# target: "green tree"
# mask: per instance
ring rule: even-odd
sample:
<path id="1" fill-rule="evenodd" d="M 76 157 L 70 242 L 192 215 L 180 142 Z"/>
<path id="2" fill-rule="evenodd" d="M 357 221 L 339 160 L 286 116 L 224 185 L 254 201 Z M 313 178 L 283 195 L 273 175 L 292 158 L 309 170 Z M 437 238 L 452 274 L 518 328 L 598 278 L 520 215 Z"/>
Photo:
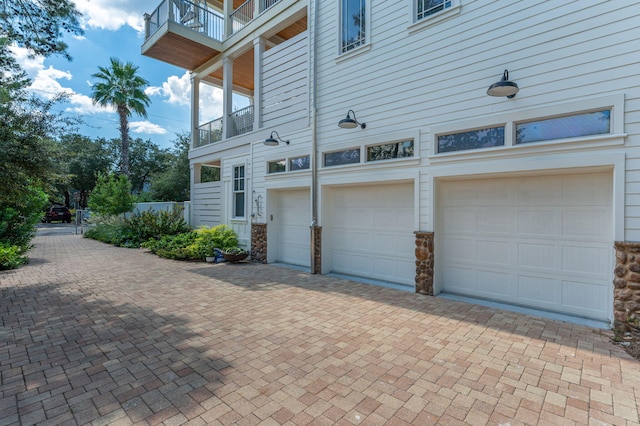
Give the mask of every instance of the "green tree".
<path id="1" fill-rule="evenodd" d="M 148 185 L 155 175 L 160 173 L 168 167 L 172 159 L 172 155 L 167 149 L 163 149 L 149 140 L 144 140 L 140 138 L 130 139 L 129 154 L 129 178 L 132 184 L 132 190 L 134 194 L 139 194 L 146 190 Z M 118 139 L 113 139 L 109 141 L 109 147 L 114 158 L 119 158 L 121 147 Z"/>
<path id="2" fill-rule="evenodd" d="M 88 195 L 95 186 L 97 182 L 98 173 L 108 173 L 111 169 L 114 161 L 105 139 L 101 138 L 94 140 L 88 137 L 77 134 L 68 134 L 62 136 L 60 140 L 64 158 L 63 162 L 66 166 L 66 171 L 68 178 L 64 188 L 65 192 L 77 191 L 78 197 L 78 203 L 82 208 L 87 207 Z"/>
<path id="3" fill-rule="evenodd" d="M 152 199 L 158 201 L 175 201 L 180 202 L 189 200 L 190 196 L 190 167 L 188 155 L 190 144 L 190 137 L 189 133 L 179 134 L 176 140 L 173 141 L 174 145 L 171 151 L 172 157 L 168 167 L 161 173 L 155 175 L 151 182 L 150 190 Z"/>
<path id="4" fill-rule="evenodd" d="M 0 9 L 0 34 L 9 41 L 29 50 L 34 54 L 40 56 L 48 56 L 54 54 L 61 54 L 70 59 L 67 49 L 67 45 L 61 40 L 65 33 L 80 35 L 84 34 L 78 20 L 80 14 L 76 9 L 73 0 L 3 0 Z"/>
<path id="5" fill-rule="evenodd" d="M 98 175 L 98 180 L 96 185 L 88 200 L 88 204 L 90 209 L 101 215 L 108 216 L 113 216 L 126 213 L 131 211 L 135 200 L 131 194 L 131 184 L 127 176 L 111 174 L 107 175 L 102 173 Z"/>
<path id="6" fill-rule="evenodd" d="M 139 68 L 130 62 L 122 63 L 116 58 L 110 58 L 111 64 L 109 68 L 99 66 L 99 72 L 91 76 L 100 80 L 92 86 L 92 97 L 94 103 L 103 106 L 113 106 L 116 110 L 119 117 L 119 128 L 121 136 L 120 163 L 120 173 L 126 176 L 130 175 L 129 152 L 129 128 L 128 119 L 135 113 L 145 118 L 147 117 L 146 107 L 150 106 L 150 100 L 144 91 L 149 82 L 136 74 Z"/>

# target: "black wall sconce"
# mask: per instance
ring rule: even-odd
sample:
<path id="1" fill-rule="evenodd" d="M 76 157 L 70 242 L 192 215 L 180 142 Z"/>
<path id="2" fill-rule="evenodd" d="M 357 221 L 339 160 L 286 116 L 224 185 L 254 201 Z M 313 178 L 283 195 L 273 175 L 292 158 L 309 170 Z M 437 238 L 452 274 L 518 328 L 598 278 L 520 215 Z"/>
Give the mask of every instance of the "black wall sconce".
<path id="1" fill-rule="evenodd" d="M 264 144 L 268 146 L 278 146 L 280 141 L 287 145 L 291 144 L 289 140 L 282 140 L 279 135 L 276 131 L 272 131 L 270 137 L 265 140 Z M 275 133 L 275 137 L 274 139 L 274 135 Z"/>
<path id="2" fill-rule="evenodd" d="M 349 110 L 347 115 L 346 118 L 339 121 L 338 126 L 341 128 L 351 129 L 360 126 L 362 130 L 366 128 L 366 123 L 360 123 L 357 119 L 354 111 L 353 110 Z M 353 120 L 351 117 L 350 113 L 353 113 Z"/>
<path id="3" fill-rule="evenodd" d="M 500 97 L 506 97 L 510 99 L 515 97 L 519 90 L 518 86 L 515 82 L 509 81 L 509 77 L 508 70 L 505 69 L 501 80 L 491 85 L 487 90 L 487 95 L 491 96 Z"/>

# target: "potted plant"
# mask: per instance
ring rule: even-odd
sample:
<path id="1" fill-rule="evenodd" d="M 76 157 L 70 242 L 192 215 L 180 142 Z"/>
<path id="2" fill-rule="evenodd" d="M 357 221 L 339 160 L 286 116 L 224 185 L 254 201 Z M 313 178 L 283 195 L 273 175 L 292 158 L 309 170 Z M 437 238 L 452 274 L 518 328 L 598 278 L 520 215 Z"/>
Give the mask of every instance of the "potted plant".
<path id="1" fill-rule="evenodd" d="M 250 253 L 248 251 L 238 247 L 232 247 L 224 250 L 222 252 L 223 257 L 228 261 L 233 263 L 237 263 L 242 260 L 246 259 Z"/>

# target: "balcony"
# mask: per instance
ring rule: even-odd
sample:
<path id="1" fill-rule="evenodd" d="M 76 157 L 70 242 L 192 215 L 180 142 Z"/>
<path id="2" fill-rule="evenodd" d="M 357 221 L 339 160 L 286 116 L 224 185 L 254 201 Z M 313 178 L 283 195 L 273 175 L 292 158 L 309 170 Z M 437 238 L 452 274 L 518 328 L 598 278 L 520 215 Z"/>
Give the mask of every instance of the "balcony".
<path id="1" fill-rule="evenodd" d="M 254 126 L 254 107 L 252 105 L 236 111 L 230 114 L 228 122 L 230 127 L 228 132 L 224 132 L 223 122 L 223 118 L 218 118 L 202 125 L 198 126 L 198 137 L 195 141 L 194 147 L 200 147 L 224 140 L 224 135 L 227 134 L 229 138 L 251 132 Z"/>

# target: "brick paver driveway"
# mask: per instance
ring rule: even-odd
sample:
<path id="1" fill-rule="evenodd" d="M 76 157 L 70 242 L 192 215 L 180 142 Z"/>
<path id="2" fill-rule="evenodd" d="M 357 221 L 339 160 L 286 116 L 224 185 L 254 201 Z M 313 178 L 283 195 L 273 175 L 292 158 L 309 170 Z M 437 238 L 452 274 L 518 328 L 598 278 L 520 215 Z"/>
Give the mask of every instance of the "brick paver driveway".
<path id="1" fill-rule="evenodd" d="M 533 424 L 639 424 L 640 364 L 609 342 L 609 332 L 393 290 L 268 265 L 188 263 L 164 260 L 139 250 L 117 248 L 75 236 L 68 231 L 60 235 L 39 232 L 30 265 L 19 270 L 0 273 L 1 306 L 0 353 L 0 424 L 248 424 L 418 424 L 481 424 L 504 425 Z"/>

